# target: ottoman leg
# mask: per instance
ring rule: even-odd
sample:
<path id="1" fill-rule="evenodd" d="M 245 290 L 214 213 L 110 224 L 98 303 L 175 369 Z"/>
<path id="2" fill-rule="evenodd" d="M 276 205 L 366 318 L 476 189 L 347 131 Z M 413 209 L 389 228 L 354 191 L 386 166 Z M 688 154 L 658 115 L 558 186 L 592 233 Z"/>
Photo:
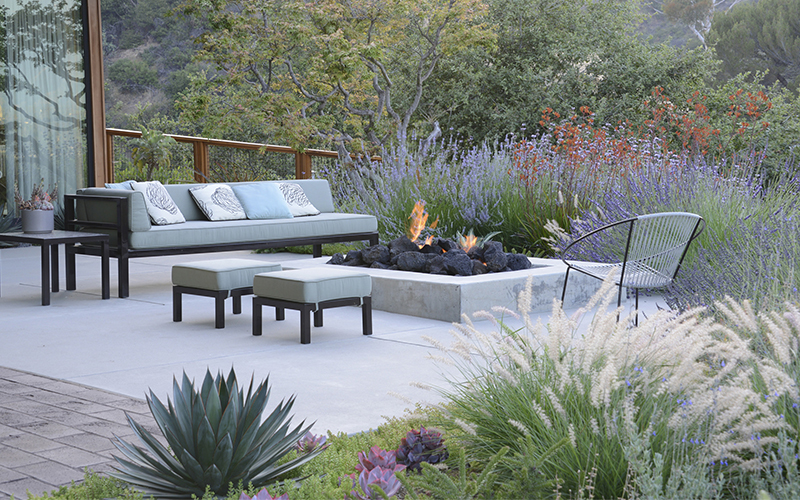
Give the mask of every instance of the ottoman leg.
<path id="1" fill-rule="evenodd" d="M 178 322 L 182 321 L 182 293 L 178 287 L 173 287 L 173 321 Z"/>
<path id="2" fill-rule="evenodd" d="M 282 307 L 277 307 L 276 305 L 275 312 L 276 321 L 281 321 L 285 320 L 285 309 Z"/>
<path id="3" fill-rule="evenodd" d="M 239 294 L 233 294 L 233 314 L 241 314 L 242 310 L 242 306 L 241 295 Z"/>
<path id="4" fill-rule="evenodd" d="M 313 306 L 312 304 L 301 304 L 300 308 L 301 322 L 301 330 L 300 334 L 301 338 L 301 344 L 311 344 L 311 310 Z"/>
<path id="5" fill-rule="evenodd" d="M 252 336 L 262 336 L 262 306 L 255 296 L 253 299 L 252 322 Z"/>
<path id="6" fill-rule="evenodd" d="M 225 327 L 225 299 L 227 295 L 227 291 L 219 292 L 215 297 L 215 328 L 220 329 Z"/>
<path id="7" fill-rule="evenodd" d="M 371 296 L 365 296 L 362 300 L 362 331 L 363 335 L 372 335 L 372 315 Z"/>
<path id="8" fill-rule="evenodd" d="M 317 327 L 322 327 L 323 325 L 323 311 L 322 307 L 318 307 L 318 308 L 314 313 L 314 326 Z"/>

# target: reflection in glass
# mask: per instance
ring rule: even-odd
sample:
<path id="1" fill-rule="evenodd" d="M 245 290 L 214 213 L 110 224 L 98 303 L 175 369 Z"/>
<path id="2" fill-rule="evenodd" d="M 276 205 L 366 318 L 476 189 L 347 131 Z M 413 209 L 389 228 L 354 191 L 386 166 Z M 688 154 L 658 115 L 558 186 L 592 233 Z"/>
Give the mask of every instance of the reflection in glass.
<path id="1" fill-rule="evenodd" d="M 86 185 L 86 95 L 82 41 L 81 0 L 4 0 L 0 16 L 0 81 L 3 93 L 0 102 L 0 204 L 5 202 L 12 210 L 14 186 L 18 185 L 23 196 L 29 195 L 33 186 L 43 179 L 46 187 L 58 184 L 59 196 Z"/>

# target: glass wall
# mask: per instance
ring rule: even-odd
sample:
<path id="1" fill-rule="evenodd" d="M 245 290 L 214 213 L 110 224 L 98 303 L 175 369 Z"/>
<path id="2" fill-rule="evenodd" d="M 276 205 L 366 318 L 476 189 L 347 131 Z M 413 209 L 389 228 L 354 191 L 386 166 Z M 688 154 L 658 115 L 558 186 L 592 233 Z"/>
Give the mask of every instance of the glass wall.
<path id="1" fill-rule="evenodd" d="M 80 0 L 1 0 L 0 24 L 0 82 L 3 92 L 0 103 L 0 205 L 6 202 L 8 210 L 15 210 L 14 189 L 16 184 L 23 196 L 28 197 L 34 185 L 44 179 L 45 189 L 57 184 L 60 197 L 87 185 L 86 89 L 84 81 L 83 34 Z"/>

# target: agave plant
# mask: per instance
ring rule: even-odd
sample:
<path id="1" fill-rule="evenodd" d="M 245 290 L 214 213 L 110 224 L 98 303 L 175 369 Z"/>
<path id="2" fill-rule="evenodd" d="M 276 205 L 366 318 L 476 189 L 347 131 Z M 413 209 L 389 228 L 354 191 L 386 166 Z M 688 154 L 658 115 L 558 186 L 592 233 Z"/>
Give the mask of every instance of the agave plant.
<path id="1" fill-rule="evenodd" d="M 397 461 L 405 465 L 411 470 L 420 471 L 422 462 L 427 462 L 431 464 L 435 464 L 447 459 L 449 455 L 447 448 L 443 443 L 444 439 L 441 432 L 431 429 L 427 429 L 422 427 L 418 430 L 411 429 L 407 434 L 406 437 L 401 439 L 401 444 L 396 453 Z"/>
<path id="2" fill-rule="evenodd" d="M 357 453 L 359 462 L 356 466 L 357 472 L 370 471 L 375 467 L 379 467 L 397 472 L 405 469 L 406 465 L 396 464 L 396 451 L 392 450 L 390 451 L 384 450 L 377 446 L 372 446 L 367 454 L 361 452 Z"/>
<path id="3" fill-rule="evenodd" d="M 238 386 L 233 368 L 226 380 L 220 373 L 214 379 L 208 370 L 199 392 L 184 372 L 182 384 L 173 381 L 173 401 L 168 400 L 168 409 L 151 390 L 147 402 L 158 426 L 169 444 L 169 450 L 156 440 L 152 434 L 126 415 L 135 434 L 144 444 L 143 448 L 130 444 L 118 437 L 114 444 L 126 458 L 114 457 L 120 466 L 111 475 L 160 498 L 186 498 L 194 495 L 201 498 L 208 487 L 216 495 L 226 495 L 230 483 L 252 484 L 256 488 L 271 484 L 279 476 L 300 466 L 322 452 L 321 448 L 283 463 L 279 463 L 311 426 L 304 427 L 304 422 L 290 431 L 291 410 L 295 397 L 281 403 L 261 422 L 269 397 L 268 378 L 254 390 L 252 378 L 246 397 Z"/>

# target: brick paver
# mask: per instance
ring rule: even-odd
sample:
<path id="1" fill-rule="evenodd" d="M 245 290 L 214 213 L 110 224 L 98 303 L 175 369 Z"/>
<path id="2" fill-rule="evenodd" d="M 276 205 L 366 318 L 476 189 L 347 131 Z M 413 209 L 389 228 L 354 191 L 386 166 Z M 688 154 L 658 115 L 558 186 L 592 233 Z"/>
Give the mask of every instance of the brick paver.
<path id="1" fill-rule="evenodd" d="M 153 431 L 156 427 L 145 401 L 81 385 L 2 367 L 0 367 L 0 500 L 25 499 L 28 491 L 37 496 L 82 479 L 86 469 L 107 473 L 115 462 L 111 455 L 118 453 L 111 440 L 112 434 L 125 437 L 133 434 L 125 422 L 124 411 L 129 412 L 138 423 Z"/>

